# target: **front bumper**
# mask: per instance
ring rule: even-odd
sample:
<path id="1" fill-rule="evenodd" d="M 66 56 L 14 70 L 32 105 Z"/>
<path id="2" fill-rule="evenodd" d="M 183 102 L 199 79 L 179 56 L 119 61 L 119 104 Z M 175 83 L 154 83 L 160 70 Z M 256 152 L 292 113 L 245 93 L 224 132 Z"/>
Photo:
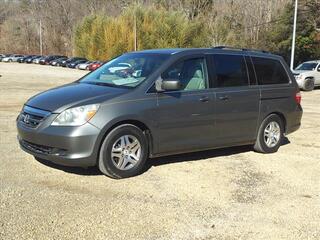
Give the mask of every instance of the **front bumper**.
<path id="1" fill-rule="evenodd" d="M 87 167 L 96 165 L 98 155 L 95 147 L 100 130 L 91 124 L 87 123 L 78 127 L 70 127 L 46 126 L 45 121 L 36 128 L 31 128 L 26 126 L 17 120 L 18 139 L 21 149 L 30 154 L 36 157 L 53 162 L 54 163 L 67 166 L 72 166 Z"/>

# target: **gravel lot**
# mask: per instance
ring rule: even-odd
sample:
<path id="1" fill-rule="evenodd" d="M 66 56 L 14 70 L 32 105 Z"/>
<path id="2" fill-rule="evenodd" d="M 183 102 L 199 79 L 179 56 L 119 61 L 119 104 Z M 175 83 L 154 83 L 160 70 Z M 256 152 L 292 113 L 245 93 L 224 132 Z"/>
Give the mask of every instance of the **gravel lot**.
<path id="1" fill-rule="evenodd" d="M 100 174 L 96 168 L 87 169 L 69 168 L 39 162 L 19 149 L 16 138 L 15 119 L 25 101 L 34 94 L 49 88 L 73 81 L 87 72 L 83 71 L 28 64 L 8 63 L 0 63 L 0 151 L 0 239 L 170 239 L 255 239 L 315 239 L 320 240 L 320 90 L 302 93 L 304 113 L 301 130 L 288 136 L 288 143 L 281 147 L 278 153 L 266 155 L 253 152 L 250 147 L 239 147 L 161 158 L 149 161 L 149 169 L 140 176 L 123 180 L 113 180 Z"/>

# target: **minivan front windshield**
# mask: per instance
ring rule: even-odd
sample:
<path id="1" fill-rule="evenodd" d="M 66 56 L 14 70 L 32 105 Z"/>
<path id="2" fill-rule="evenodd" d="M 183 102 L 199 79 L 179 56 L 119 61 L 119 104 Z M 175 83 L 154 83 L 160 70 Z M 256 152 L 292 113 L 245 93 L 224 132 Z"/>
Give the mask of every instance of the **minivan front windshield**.
<path id="1" fill-rule="evenodd" d="M 308 70 L 312 71 L 313 70 L 317 67 L 318 63 L 314 62 L 310 63 L 303 63 L 299 65 L 296 69 L 297 70 Z"/>
<path id="2" fill-rule="evenodd" d="M 136 87 L 150 76 L 154 72 L 160 67 L 165 60 L 169 58 L 169 54 L 133 53 L 128 53 L 120 56 L 108 62 L 93 72 L 84 77 L 84 78 L 79 81 L 83 83 L 102 85 L 115 87 L 119 87 L 134 88 Z"/>

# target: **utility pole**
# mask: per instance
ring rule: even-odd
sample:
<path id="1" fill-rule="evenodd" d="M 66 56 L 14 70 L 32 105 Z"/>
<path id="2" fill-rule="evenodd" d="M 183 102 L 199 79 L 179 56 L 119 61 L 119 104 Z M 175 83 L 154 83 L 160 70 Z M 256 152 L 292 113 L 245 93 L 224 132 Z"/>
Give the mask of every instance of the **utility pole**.
<path id="1" fill-rule="evenodd" d="M 40 51 L 40 55 L 44 54 L 43 53 L 42 40 L 42 23 L 40 18 L 39 25 L 39 41 Z"/>
<path id="2" fill-rule="evenodd" d="M 293 70 L 294 68 L 294 61 L 295 49 L 296 33 L 297 16 L 298 6 L 298 0 L 295 0 L 295 6 L 294 19 L 293 32 L 292 45 L 291 52 L 291 56 L 290 69 Z"/>

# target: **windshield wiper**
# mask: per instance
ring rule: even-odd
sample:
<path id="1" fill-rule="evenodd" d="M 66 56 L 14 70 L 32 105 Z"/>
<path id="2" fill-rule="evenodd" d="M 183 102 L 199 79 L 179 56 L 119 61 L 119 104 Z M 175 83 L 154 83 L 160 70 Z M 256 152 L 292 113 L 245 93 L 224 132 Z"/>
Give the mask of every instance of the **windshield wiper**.
<path id="1" fill-rule="evenodd" d="M 117 85 L 103 82 L 83 82 L 86 83 L 96 85 L 102 86 L 106 86 L 113 87 Z"/>
<path id="2" fill-rule="evenodd" d="M 84 83 L 95 85 L 104 86 L 112 87 L 123 88 L 129 88 L 129 89 L 133 87 L 131 87 L 122 85 L 118 85 L 104 82 L 100 82 L 92 81 L 93 82 L 89 81 L 91 82 L 87 81 L 89 82 L 81 82 Z"/>

